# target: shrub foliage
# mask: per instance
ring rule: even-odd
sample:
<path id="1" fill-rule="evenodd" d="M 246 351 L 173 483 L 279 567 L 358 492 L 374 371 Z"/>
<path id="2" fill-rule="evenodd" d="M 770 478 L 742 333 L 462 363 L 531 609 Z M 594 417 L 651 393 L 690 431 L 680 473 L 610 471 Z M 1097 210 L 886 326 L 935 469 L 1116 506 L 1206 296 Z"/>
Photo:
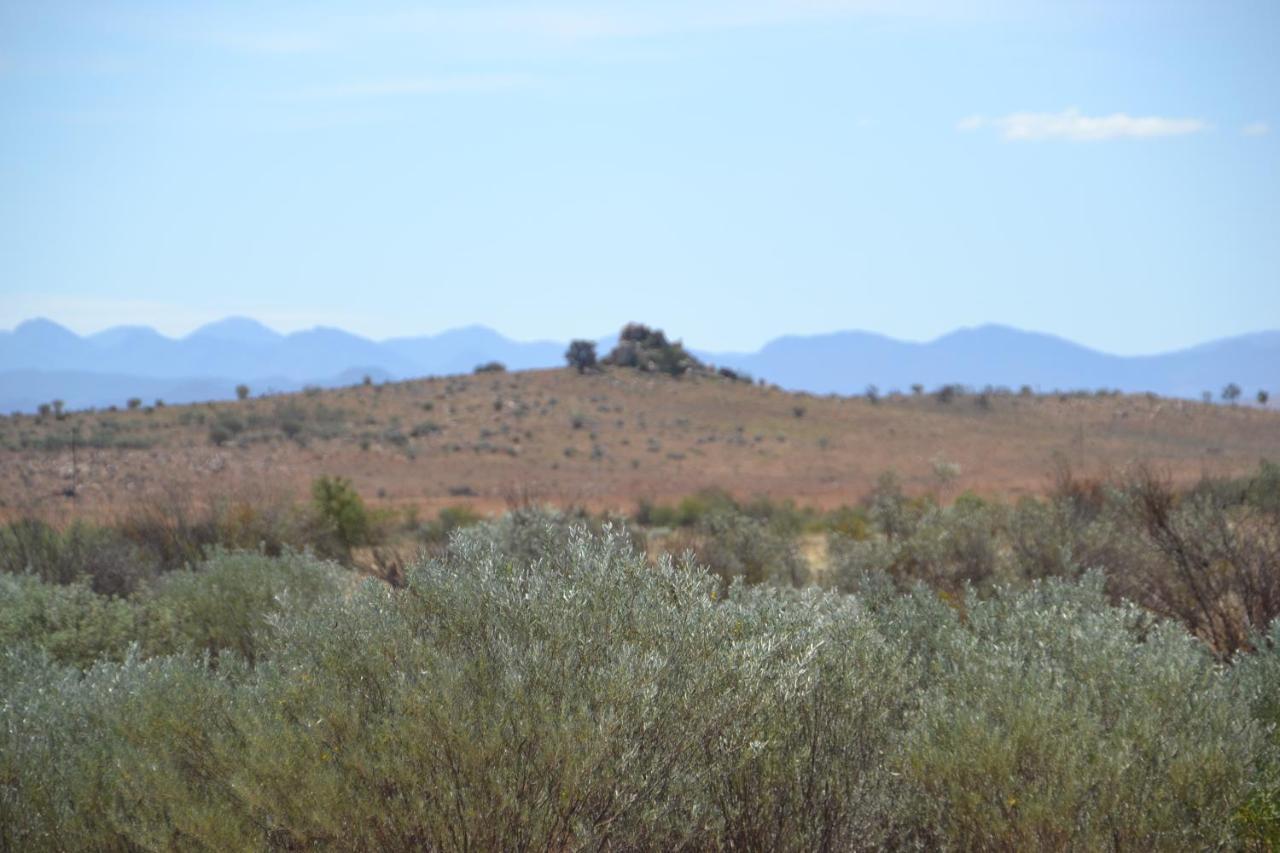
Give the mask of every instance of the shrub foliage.
<path id="1" fill-rule="evenodd" d="M 32 577 L 6 579 L 4 612 L 27 620 L 0 652 L 0 848 L 31 850 L 242 849 L 857 849 L 876 848 L 1189 849 L 1265 842 L 1273 796 L 1276 649 L 1261 642 L 1250 666 L 1227 667 L 1182 628 L 1110 600 L 1101 576 L 1033 581 L 1020 590 L 999 583 L 952 606 L 920 585 L 901 595 L 889 585 L 862 584 L 857 594 L 723 581 L 695 564 L 647 560 L 618 529 L 591 530 L 568 519 L 525 510 L 500 521 L 459 528 L 442 554 L 411 567 L 401 590 L 370 579 L 352 587 L 332 566 L 304 557 L 225 554 L 137 599 L 114 599 L 99 613 L 80 600 L 96 594 L 82 584 L 54 587 Z M 55 606 L 25 601 L 49 588 L 73 601 Z M 31 628 L 39 610 L 71 613 Z"/>

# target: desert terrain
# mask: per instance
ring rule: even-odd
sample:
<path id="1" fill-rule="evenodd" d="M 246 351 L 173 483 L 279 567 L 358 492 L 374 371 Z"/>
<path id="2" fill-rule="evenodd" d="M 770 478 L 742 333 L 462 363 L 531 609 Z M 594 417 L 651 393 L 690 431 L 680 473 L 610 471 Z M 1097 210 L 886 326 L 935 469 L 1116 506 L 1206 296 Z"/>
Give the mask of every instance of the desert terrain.
<path id="1" fill-rule="evenodd" d="M 1280 413 L 1254 407 L 1211 405 L 1144 395 L 979 393 L 820 397 L 709 375 L 672 378 L 618 367 L 581 375 L 570 369 L 472 374 L 185 406 L 151 405 L 0 418 L 0 514 L 103 518 L 137 500 L 181 496 L 185 499 L 263 492 L 303 497 L 315 476 L 346 476 L 372 505 L 429 512 L 460 503 L 484 512 L 496 512 L 516 501 L 630 511 L 638 500 L 669 501 L 712 486 L 740 497 L 766 496 L 824 508 L 858 501 L 886 470 L 896 473 L 908 491 L 933 492 L 945 500 L 966 491 L 1008 499 L 1045 492 L 1055 467 L 1066 461 L 1076 472 L 1101 477 L 1136 462 L 1150 463 L 1180 483 L 1250 470 L 1263 458 L 1280 458 Z"/>

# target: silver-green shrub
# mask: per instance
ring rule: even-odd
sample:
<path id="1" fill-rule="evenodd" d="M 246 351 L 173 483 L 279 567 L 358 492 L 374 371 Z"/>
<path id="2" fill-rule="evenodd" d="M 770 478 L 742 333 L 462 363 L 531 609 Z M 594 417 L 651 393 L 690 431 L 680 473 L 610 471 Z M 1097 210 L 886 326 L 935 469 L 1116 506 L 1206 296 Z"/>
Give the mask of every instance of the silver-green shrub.
<path id="1" fill-rule="evenodd" d="M 43 650 L 53 661 L 86 669 L 101 660 L 120 661 L 135 643 L 143 657 L 184 652 L 210 655 L 212 660 L 229 651 L 251 662 L 274 627 L 273 619 L 282 612 L 305 609 L 320 599 L 332 599 L 345 585 L 350 574 L 336 566 L 290 552 L 276 559 L 251 552 L 218 552 L 189 569 L 168 573 L 128 598 L 96 594 L 85 581 L 59 585 L 44 583 L 34 577 L 0 574 L 0 646 L 30 645 Z"/>
<path id="2" fill-rule="evenodd" d="M 964 496 L 949 508 L 925 502 L 909 508 L 901 497 L 881 492 L 875 499 L 872 518 L 881 526 L 882 536 L 858 540 L 834 533 L 828 543 L 829 565 L 826 577 L 828 584 L 847 593 L 859 590 L 870 577 L 890 577 L 902 590 L 922 582 L 953 595 L 960 595 L 967 586 L 990 587 L 993 583 L 1009 579 L 1014 572 L 1005 542 L 1008 513 L 1002 507 Z"/>
<path id="3" fill-rule="evenodd" d="M 1273 850 L 1280 849 L 1280 619 L 1273 622 L 1268 633 L 1253 637 L 1254 653 L 1239 657 L 1232 669 L 1233 680 L 1249 707 L 1253 718 L 1269 730 L 1273 749 L 1263 754 L 1255 769 L 1258 778 L 1254 792 L 1237 816 L 1241 836 L 1254 849 Z"/>
<path id="4" fill-rule="evenodd" d="M 997 585 L 958 609 L 921 586 L 901 595 L 883 584 L 854 595 L 722 581 L 702 568 L 660 560 L 655 567 L 619 532 L 528 516 L 459 532 L 443 555 L 410 569 L 402 590 L 371 580 L 353 588 L 317 583 L 306 606 L 281 606 L 259 622 L 214 615 L 240 626 L 211 649 L 65 669 L 30 645 L 0 654 L 0 848 L 33 850 L 286 849 L 1180 849 L 1231 846 L 1248 837 L 1239 815 L 1264 795 L 1275 748 L 1254 712 L 1267 706 L 1182 630 L 1107 601 L 1098 579 L 1038 584 L 1021 593 Z M 267 569 L 247 559 L 223 566 L 227 590 Z M 176 647 L 209 649 L 200 631 Z M 247 652 L 234 641 L 243 630 L 255 639 Z M 183 595 L 212 595 L 212 581 Z"/>
<path id="5" fill-rule="evenodd" d="M 1233 843 L 1233 816 L 1256 784 L 1251 764 L 1266 748 L 1262 727 L 1250 718 L 1223 671 L 1203 645 L 1173 623 L 1152 625 L 1150 617 L 1131 606 L 1109 607 L 1098 575 L 1079 585 L 1052 581 L 1020 594 L 1000 594 L 985 600 L 970 597 L 963 622 L 954 616 L 929 655 L 940 664 L 936 679 L 921 688 L 921 702 L 901 757 L 903 770 L 920 793 L 933 843 L 970 849 L 1208 849 Z"/>
<path id="6" fill-rule="evenodd" d="M 687 541 L 696 561 L 727 584 L 738 580 L 748 585 L 765 584 L 781 587 L 803 587 L 810 582 L 810 570 L 807 562 L 799 552 L 793 537 L 778 532 L 768 523 L 735 510 L 718 510 L 709 513 L 698 522 L 693 535 Z"/>
<path id="7" fill-rule="evenodd" d="M 140 641 L 147 655 L 189 652 L 208 655 L 215 661 L 223 652 L 233 652 L 252 664 L 275 628 L 275 618 L 282 612 L 301 611 L 322 600 L 330 600 L 346 586 L 350 574 L 335 564 L 323 562 L 306 555 L 287 553 L 274 559 L 254 552 L 217 552 L 191 569 L 165 574 L 137 600 L 143 611 Z"/>
<path id="8" fill-rule="evenodd" d="M 48 584 L 30 576 L 0 574 L 0 649 L 28 645 L 39 648 L 58 662 L 85 668 L 100 660 L 120 660 L 137 636 L 139 616 L 137 608 L 125 600 L 98 595 L 84 581 L 63 585 Z"/>

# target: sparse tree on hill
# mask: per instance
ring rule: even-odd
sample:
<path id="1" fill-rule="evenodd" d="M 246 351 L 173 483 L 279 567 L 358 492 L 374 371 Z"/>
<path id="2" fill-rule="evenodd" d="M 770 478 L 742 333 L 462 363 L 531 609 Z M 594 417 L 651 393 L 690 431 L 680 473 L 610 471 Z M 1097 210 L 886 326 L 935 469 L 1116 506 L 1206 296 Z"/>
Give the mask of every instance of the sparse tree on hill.
<path id="1" fill-rule="evenodd" d="M 47 417 L 51 412 L 52 408 L 49 403 L 42 403 L 38 405 L 37 410 L 38 415 L 42 418 Z"/>
<path id="2" fill-rule="evenodd" d="M 1241 394 L 1241 387 L 1233 382 L 1225 386 L 1221 394 L 1223 400 L 1233 404 L 1237 401 Z"/>
<path id="3" fill-rule="evenodd" d="M 135 397 L 127 400 L 127 408 L 131 410 L 135 410 L 141 407 L 142 402 L 140 398 Z"/>
<path id="4" fill-rule="evenodd" d="M 920 396 L 924 393 L 924 388 L 923 384 L 919 383 L 913 383 L 911 386 L 912 395 L 916 396 Z"/>
<path id="5" fill-rule="evenodd" d="M 1267 405 L 1269 398 L 1269 393 L 1264 389 L 1260 389 L 1257 393 L 1256 397 L 1258 404 L 1263 406 Z"/>
<path id="6" fill-rule="evenodd" d="M 52 401 L 52 410 L 56 419 L 61 420 L 65 417 L 65 405 L 63 400 L 56 399 Z"/>
<path id="7" fill-rule="evenodd" d="M 581 374 L 597 369 L 597 361 L 596 344 L 592 341 L 581 339 L 571 341 L 565 355 L 568 366 L 576 369 Z"/>
<path id="8" fill-rule="evenodd" d="M 244 400 L 248 398 L 250 394 L 250 388 L 245 384 L 240 384 L 236 386 L 235 391 L 237 399 Z"/>
<path id="9" fill-rule="evenodd" d="M 874 384 L 870 384 L 866 388 L 865 395 L 868 401 L 873 404 L 878 404 L 880 400 L 880 393 L 878 387 Z"/>

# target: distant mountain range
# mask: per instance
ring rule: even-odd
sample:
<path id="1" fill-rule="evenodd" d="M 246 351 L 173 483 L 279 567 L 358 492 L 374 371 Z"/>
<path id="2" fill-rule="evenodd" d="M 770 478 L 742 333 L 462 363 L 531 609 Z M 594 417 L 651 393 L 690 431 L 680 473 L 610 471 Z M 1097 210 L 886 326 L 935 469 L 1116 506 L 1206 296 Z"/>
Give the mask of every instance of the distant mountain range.
<path id="1" fill-rule="evenodd" d="M 123 326 L 82 337 L 51 321 L 35 318 L 0 334 L 0 411 L 32 411 L 39 403 L 61 398 L 70 409 L 122 405 L 131 397 L 175 403 L 231 398 L 238 383 L 248 384 L 254 393 L 293 391 L 310 384 L 328 387 L 357 383 L 367 374 L 377 381 L 470 372 L 477 364 L 499 360 L 511 370 L 562 366 L 566 342 L 512 340 L 479 325 L 433 335 L 376 341 L 333 328 L 324 327 L 283 335 L 249 318 L 233 317 L 204 326 L 183 338 L 167 338 L 149 327 Z M 1235 382 L 1251 401 L 1259 388 L 1280 393 L 1280 330 L 1233 337 L 1162 355 L 1127 357 L 1102 353 L 1053 336 L 992 325 L 958 330 L 928 343 L 905 342 L 863 331 L 777 338 L 755 353 L 694 352 L 707 362 L 742 370 L 789 389 L 823 393 L 860 394 L 873 383 L 883 391 L 956 383 L 973 387 L 1029 385 L 1039 391 L 1111 388 L 1193 398 Z M 612 345 L 614 337 L 600 338 L 601 355 Z"/>
<path id="2" fill-rule="evenodd" d="M 1217 396 L 1227 383 L 1236 383 L 1251 400 L 1259 389 L 1280 392 L 1280 331 L 1270 331 L 1219 340 L 1184 350 L 1152 356 L 1118 356 L 1099 352 L 1055 336 L 993 325 L 958 330 L 926 343 L 903 342 L 873 333 L 853 331 L 814 336 L 788 336 L 773 340 L 756 353 L 710 356 L 715 362 L 759 374 L 784 387 L 818 392 L 861 393 L 871 383 L 883 390 L 906 389 L 917 382 L 931 389 L 950 382 L 975 387 L 1030 385 L 1036 391 L 1118 389 L 1128 392 L 1152 392 L 1171 397 L 1199 398 L 1206 389 Z"/>

